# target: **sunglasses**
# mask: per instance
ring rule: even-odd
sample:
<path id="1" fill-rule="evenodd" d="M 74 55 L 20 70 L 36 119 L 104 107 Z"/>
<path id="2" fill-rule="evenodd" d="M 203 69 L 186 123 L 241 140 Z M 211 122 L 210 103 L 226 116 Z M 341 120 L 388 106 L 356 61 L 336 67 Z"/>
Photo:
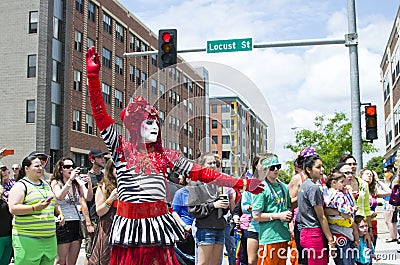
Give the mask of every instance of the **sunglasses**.
<path id="1" fill-rule="evenodd" d="M 347 163 L 347 165 L 352 166 L 357 166 L 357 163 Z"/>
<path id="2" fill-rule="evenodd" d="M 65 169 L 75 168 L 75 166 L 73 165 L 64 165 L 62 166 L 64 170 Z"/>
<path id="3" fill-rule="evenodd" d="M 5 167 L 4 167 L 0 169 L 3 171 L 7 171 L 9 169 Z"/>
<path id="4" fill-rule="evenodd" d="M 19 168 L 17 167 L 12 167 L 12 170 L 19 170 Z"/>
<path id="5" fill-rule="evenodd" d="M 278 165 L 273 165 L 269 167 L 269 169 L 270 171 L 279 170 L 281 169 L 281 164 L 276 164 Z"/>
<path id="6" fill-rule="evenodd" d="M 353 175 L 353 172 L 352 172 L 346 171 L 348 172 L 341 172 L 345 175 Z"/>

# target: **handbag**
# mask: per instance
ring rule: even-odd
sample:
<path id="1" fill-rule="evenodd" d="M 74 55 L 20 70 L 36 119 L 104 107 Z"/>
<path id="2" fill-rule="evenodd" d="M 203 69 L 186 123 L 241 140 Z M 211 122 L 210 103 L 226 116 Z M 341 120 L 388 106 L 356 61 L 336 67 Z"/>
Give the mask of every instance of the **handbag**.
<path id="1" fill-rule="evenodd" d="M 400 206 L 400 186 L 399 184 L 395 184 L 392 189 L 391 196 L 390 194 L 389 204 L 393 205 L 394 206 Z"/>
<path id="2" fill-rule="evenodd" d="M 81 216 L 77 208 L 77 206 L 75 202 L 75 200 L 73 200 L 74 207 L 79 217 L 79 231 L 80 239 L 84 239 L 88 237 L 88 232 L 85 220 L 84 219 L 82 220 Z M 74 184 L 72 184 L 72 188 L 73 194 L 73 196 L 75 191 L 74 187 Z"/>

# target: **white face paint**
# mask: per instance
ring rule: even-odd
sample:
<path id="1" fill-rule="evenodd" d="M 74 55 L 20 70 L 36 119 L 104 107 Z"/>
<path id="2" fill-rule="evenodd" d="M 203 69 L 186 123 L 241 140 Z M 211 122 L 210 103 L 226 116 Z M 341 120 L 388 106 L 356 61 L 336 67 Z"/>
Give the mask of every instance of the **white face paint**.
<path id="1" fill-rule="evenodd" d="M 156 142 L 158 135 L 159 128 L 157 124 L 156 120 L 144 120 L 141 125 L 140 131 L 142 140 L 142 142 L 147 143 L 151 143 Z"/>

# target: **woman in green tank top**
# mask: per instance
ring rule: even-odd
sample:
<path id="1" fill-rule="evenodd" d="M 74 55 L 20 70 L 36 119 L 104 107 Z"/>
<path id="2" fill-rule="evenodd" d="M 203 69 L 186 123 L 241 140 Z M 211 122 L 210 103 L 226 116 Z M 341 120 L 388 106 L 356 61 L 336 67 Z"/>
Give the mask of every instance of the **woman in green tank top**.
<path id="1" fill-rule="evenodd" d="M 25 157 L 22 163 L 22 167 L 20 171 L 20 180 L 12 188 L 9 195 L 9 206 L 10 212 L 14 215 L 12 235 L 12 240 L 14 251 L 15 265 L 24 264 L 33 264 L 48 265 L 53 264 L 57 253 L 57 248 L 55 232 L 55 203 L 54 194 L 47 183 L 39 178 L 43 175 L 43 170 L 40 159 L 35 156 Z"/>

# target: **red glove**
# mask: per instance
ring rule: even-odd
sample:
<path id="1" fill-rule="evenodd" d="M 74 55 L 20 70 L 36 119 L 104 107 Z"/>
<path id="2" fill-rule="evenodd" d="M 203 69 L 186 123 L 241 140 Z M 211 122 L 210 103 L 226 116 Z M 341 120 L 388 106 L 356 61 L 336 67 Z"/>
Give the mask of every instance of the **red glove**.
<path id="1" fill-rule="evenodd" d="M 234 188 L 243 189 L 245 181 L 247 181 L 245 190 L 250 192 L 254 194 L 258 194 L 264 192 L 262 181 L 257 179 L 249 179 L 245 180 L 237 178 L 234 178 L 230 176 L 220 173 L 208 168 L 204 168 L 197 164 L 194 164 L 189 174 L 189 178 L 193 181 L 200 181 L 205 183 L 212 184 L 219 186 L 229 187 Z"/>
<path id="2" fill-rule="evenodd" d="M 86 68 L 87 72 L 88 84 L 89 93 L 93 116 L 96 122 L 97 127 L 102 131 L 114 123 L 113 119 L 107 113 L 102 94 L 99 77 L 100 65 L 100 59 L 96 51 L 94 45 L 86 52 Z"/>

